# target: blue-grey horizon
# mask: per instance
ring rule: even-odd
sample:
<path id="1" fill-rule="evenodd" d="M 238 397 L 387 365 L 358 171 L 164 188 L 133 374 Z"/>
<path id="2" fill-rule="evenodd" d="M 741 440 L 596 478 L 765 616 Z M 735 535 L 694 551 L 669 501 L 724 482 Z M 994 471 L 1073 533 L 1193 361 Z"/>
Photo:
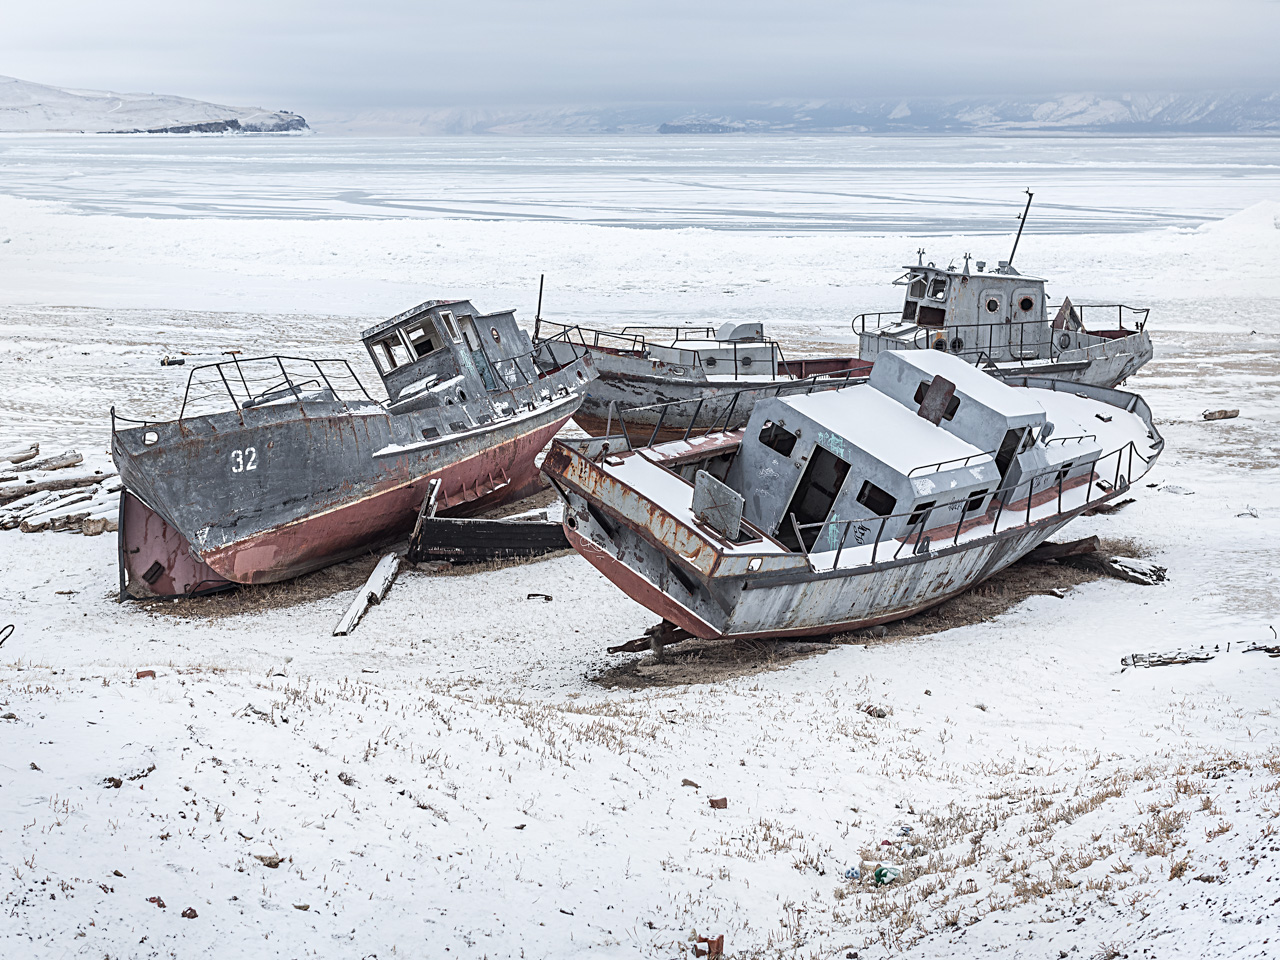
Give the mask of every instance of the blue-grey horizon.
<path id="1" fill-rule="evenodd" d="M 579 0 L 473 0 L 468 4 L 379 0 L 358 5 L 331 0 L 282 0 L 266 5 L 239 0 L 173 5 L 152 0 L 122 0 L 114 5 L 67 0 L 56 4 L 8 10 L 0 43 L 0 73 L 62 87 L 173 94 L 218 102 L 311 111 L 528 103 L 654 103 L 963 95 L 1045 95 L 1070 91 L 1195 91 L 1219 89 L 1280 89 L 1280 61 L 1270 49 L 1280 32 L 1280 2 L 1272 0 L 1168 0 L 1164 3 L 1084 0 L 1068 5 L 1018 5 L 982 0 L 963 5 L 926 0 L 908 6 L 886 0 L 766 2 L 762 0 L 620 0 L 590 3 Z"/>

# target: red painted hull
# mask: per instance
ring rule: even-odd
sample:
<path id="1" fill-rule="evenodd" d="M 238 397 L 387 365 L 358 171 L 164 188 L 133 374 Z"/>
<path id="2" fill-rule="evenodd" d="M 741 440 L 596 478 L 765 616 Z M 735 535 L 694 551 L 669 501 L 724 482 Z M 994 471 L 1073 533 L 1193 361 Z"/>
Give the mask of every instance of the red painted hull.
<path id="1" fill-rule="evenodd" d="M 441 479 L 441 514 L 454 515 L 473 513 L 491 503 L 512 501 L 532 494 L 544 486 L 534 459 L 569 418 L 564 416 L 503 446 L 494 448 L 430 474 L 380 490 L 358 500 L 271 529 L 202 555 L 206 564 L 226 579 L 242 584 L 267 583 L 291 578 L 402 540 L 411 532 L 430 479 Z"/>

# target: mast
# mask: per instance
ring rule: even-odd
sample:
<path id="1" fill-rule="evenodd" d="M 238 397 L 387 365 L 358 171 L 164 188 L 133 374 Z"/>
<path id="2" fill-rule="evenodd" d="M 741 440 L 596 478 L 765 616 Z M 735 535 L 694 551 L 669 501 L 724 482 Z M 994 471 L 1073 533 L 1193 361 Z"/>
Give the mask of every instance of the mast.
<path id="1" fill-rule="evenodd" d="M 1026 205 L 1020 218 L 1020 224 L 1010 256 L 1008 260 L 1008 266 L 1012 265 L 1029 210 L 1033 197 L 1033 193 L 1028 189 L 1025 190 L 1028 198 Z"/>
<path id="2" fill-rule="evenodd" d="M 540 316 L 543 297 L 543 289 L 545 278 L 545 274 L 540 274 L 538 301 L 537 302 L 537 309 L 535 317 L 535 325 L 534 338 L 537 339 L 539 331 L 541 317 Z"/>

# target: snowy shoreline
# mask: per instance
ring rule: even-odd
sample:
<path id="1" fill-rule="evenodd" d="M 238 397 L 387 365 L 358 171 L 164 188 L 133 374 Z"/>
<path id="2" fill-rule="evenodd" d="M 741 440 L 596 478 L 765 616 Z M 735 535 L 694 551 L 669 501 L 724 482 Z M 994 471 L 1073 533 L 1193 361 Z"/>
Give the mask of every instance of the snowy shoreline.
<path id="1" fill-rule="evenodd" d="M 992 620 L 910 639 L 844 647 L 717 683 L 616 689 L 593 681 L 624 660 L 604 648 L 639 635 L 654 619 L 575 556 L 461 576 L 406 575 L 349 639 L 330 636 L 350 588 L 286 607 L 205 616 L 116 602 L 115 539 L 0 531 L 0 622 L 16 628 L 0 650 L 0 956 L 222 956 L 336 955 L 677 957 L 691 932 L 725 937 L 730 956 L 1025 956 L 1265 957 L 1275 953 L 1280 815 L 1280 659 L 1241 651 L 1280 628 L 1280 507 L 1276 498 L 1280 429 L 1280 206 L 1266 201 L 1199 229 L 1024 237 L 1023 268 L 1051 273 L 1053 294 L 1151 306 L 1156 359 L 1126 385 L 1149 401 L 1169 445 L 1156 473 L 1124 512 L 1074 521 L 1067 533 L 1131 539 L 1170 571 L 1158 588 L 1102 580 L 1023 601 Z M 621 229 L 583 224 L 454 220 L 150 218 L 78 213 L 64 205 L 1 197 L 0 445 L 34 435 L 106 462 L 107 410 L 158 417 L 175 411 L 187 371 L 157 363 L 166 354 L 279 349 L 359 359 L 356 329 L 431 295 L 472 295 L 483 309 L 517 305 L 530 320 L 540 271 L 556 279 L 553 316 L 618 326 L 644 319 L 761 318 L 782 341 L 832 351 L 849 342 L 852 313 L 892 307 L 894 270 L 918 235 Z M 1122 672 L 1120 658 L 1133 652 L 1217 646 L 1211 662 Z M 928 237 L 931 256 L 994 255 L 1004 237 Z M 878 890 L 867 875 L 878 862 L 903 868 L 904 878 Z M 1239 419 L 1204 423 L 1201 410 L 1239 406 Z"/>

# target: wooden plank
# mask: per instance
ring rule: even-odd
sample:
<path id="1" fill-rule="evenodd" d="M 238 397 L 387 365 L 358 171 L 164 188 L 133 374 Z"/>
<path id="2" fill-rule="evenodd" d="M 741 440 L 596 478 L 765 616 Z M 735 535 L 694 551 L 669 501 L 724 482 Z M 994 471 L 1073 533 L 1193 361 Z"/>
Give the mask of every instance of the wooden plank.
<path id="1" fill-rule="evenodd" d="M 379 604 L 388 592 L 399 570 L 400 557 L 393 553 L 383 557 L 357 593 L 348 609 L 333 630 L 333 636 L 348 636 L 365 614 L 370 606 Z"/>
<path id="2" fill-rule="evenodd" d="M 24 481 L 17 481 L 6 484 L 0 484 L 0 503 L 6 503 L 32 493 L 49 490 L 65 490 L 77 487 L 98 484 L 114 477 L 114 473 L 99 473 L 43 478 Z"/>
<path id="3" fill-rule="evenodd" d="M 0 460 L 15 464 L 33 459 L 39 454 L 39 445 L 36 441 L 26 445 L 20 445 L 0 451 Z"/>
<path id="4" fill-rule="evenodd" d="M 1026 555 L 1023 561 L 1038 562 L 1072 556 L 1096 553 L 1100 548 L 1100 541 L 1097 535 L 1064 543 L 1046 542 L 1036 547 Z"/>
<path id="5" fill-rule="evenodd" d="M 74 450 L 68 450 L 60 454 L 37 461 L 28 461 L 21 467 L 21 471 L 52 471 L 62 469 L 79 464 L 83 461 L 83 455 Z"/>

